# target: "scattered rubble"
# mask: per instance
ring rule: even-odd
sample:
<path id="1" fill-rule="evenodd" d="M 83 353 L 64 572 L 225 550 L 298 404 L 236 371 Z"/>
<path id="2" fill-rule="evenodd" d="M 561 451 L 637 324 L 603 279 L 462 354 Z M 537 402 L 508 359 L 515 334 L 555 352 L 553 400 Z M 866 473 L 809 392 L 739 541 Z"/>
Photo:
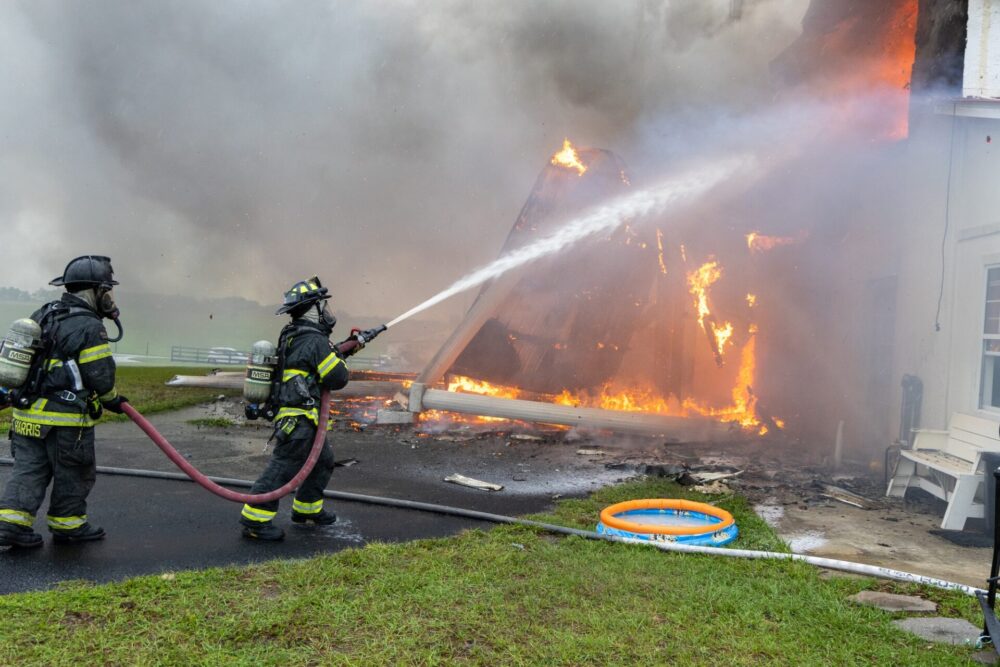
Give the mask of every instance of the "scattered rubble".
<path id="1" fill-rule="evenodd" d="M 476 489 L 491 491 L 501 491 L 504 487 L 501 485 L 474 479 L 456 473 L 444 478 L 444 481 Z"/>
<path id="2" fill-rule="evenodd" d="M 869 499 L 837 486 L 826 484 L 821 484 L 823 491 L 821 495 L 858 508 L 868 510 L 877 508 L 880 505 Z"/>
<path id="3" fill-rule="evenodd" d="M 381 425 L 387 425 L 410 424 L 414 422 L 415 414 L 404 410 L 384 408 L 378 408 L 376 415 L 376 424 Z"/>

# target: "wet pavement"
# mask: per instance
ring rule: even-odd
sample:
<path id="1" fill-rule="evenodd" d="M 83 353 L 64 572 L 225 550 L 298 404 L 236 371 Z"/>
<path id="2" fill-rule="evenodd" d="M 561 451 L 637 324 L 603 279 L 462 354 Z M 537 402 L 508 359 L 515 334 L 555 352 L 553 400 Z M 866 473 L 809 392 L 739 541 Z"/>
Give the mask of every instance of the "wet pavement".
<path id="1" fill-rule="evenodd" d="M 26 550 L 13 549 L 0 554 L 0 593 L 45 589 L 63 580 L 84 579 L 102 583 L 144 574 L 258 562 L 276 558 L 301 558 L 358 546 L 370 541 L 391 542 L 452 534 L 464 528 L 490 525 L 424 512 L 406 511 L 353 503 L 331 503 L 338 514 L 338 523 L 331 527 L 307 528 L 290 524 L 286 513 L 276 522 L 287 530 L 286 540 L 280 543 L 260 543 L 241 538 L 238 522 L 238 506 L 216 497 L 189 483 L 108 476 L 102 476 L 91 497 L 89 515 L 109 532 L 104 541 L 73 545 L 56 545 L 49 538 L 41 549 Z M 6 467 L 0 476 L 5 482 L 10 470 Z"/>
<path id="2" fill-rule="evenodd" d="M 329 489 L 441 504 L 501 514 L 520 515 L 547 510 L 560 497 L 580 496 L 644 471 L 659 475 L 680 465 L 744 471 L 736 476 L 695 489 L 743 495 L 798 552 L 889 567 L 981 586 L 990 564 L 990 549 L 958 546 L 934 534 L 944 507 L 922 501 L 918 492 L 906 501 L 885 498 L 880 472 L 864 469 L 831 474 L 800 443 L 760 438 L 709 445 L 668 443 L 650 438 L 613 438 L 601 434 L 533 429 L 512 433 L 510 423 L 481 426 L 441 425 L 433 434 L 416 432 L 411 426 L 359 426 L 349 415 L 337 420 L 333 439 L 336 459 L 351 465 L 336 468 Z M 283 500 L 278 522 L 289 534 L 282 544 L 260 544 L 242 539 L 238 522 L 240 506 L 218 498 L 189 482 L 150 480 L 101 475 L 90 499 L 90 518 L 108 531 L 109 539 L 96 544 L 55 546 L 47 539 L 44 548 L 32 551 L 0 550 L 0 593 L 45 589 L 65 580 L 113 581 L 144 574 L 265 561 L 274 558 L 301 558 L 378 541 L 399 541 L 453 534 L 467 528 L 488 528 L 492 525 L 437 514 L 328 500 L 342 521 L 330 529 L 305 529 L 289 524 L 290 499 Z M 221 401 L 151 418 L 152 423 L 205 474 L 251 480 L 262 471 L 270 455 L 262 450 L 270 428 L 243 424 L 241 407 L 233 400 Z M 100 465 L 177 472 L 165 457 L 131 422 L 98 426 L 98 461 Z M 830 499 L 821 492 L 824 483 L 847 487 L 876 502 L 878 509 L 864 510 Z M 504 486 L 500 492 L 479 491 L 442 481 L 454 473 Z M 189 420 L 231 418 L 236 425 L 198 427 Z M 0 466 L 0 485 L 9 478 L 10 467 Z M 44 505 L 36 526 L 44 530 Z"/>
<path id="3" fill-rule="evenodd" d="M 289 522 L 290 499 L 284 499 L 276 523 L 287 530 L 285 542 L 261 543 L 242 539 L 238 522 L 240 506 L 210 494 L 193 483 L 101 475 L 89 500 L 88 516 L 109 533 L 102 542 L 76 545 L 54 545 L 44 530 L 44 504 L 35 527 L 47 537 L 44 547 L 32 550 L 0 549 L 0 593 L 47 589 L 65 580 L 116 581 L 139 575 L 257 562 L 278 558 L 303 558 L 378 541 L 393 542 L 449 535 L 468 528 L 490 528 L 493 524 L 419 511 L 395 509 L 359 503 L 327 500 L 327 506 L 338 514 L 338 524 L 327 528 L 305 528 Z M 496 513 L 516 515 L 544 511 L 558 497 L 583 494 L 624 477 L 622 472 L 605 470 L 603 465 L 575 455 L 576 446 L 541 440 L 519 440 L 503 433 L 420 436 L 407 427 L 372 427 L 358 433 L 346 421 L 338 425 L 334 440 L 336 460 L 357 462 L 335 470 L 329 489 L 457 506 Z M 206 474 L 252 480 L 263 468 L 269 455 L 262 451 L 269 431 L 251 426 L 196 427 L 187 420 L 216 416 L 232 406 L 216 405 L 153 416 L 152 421 L 176 447 Z M 132 424 L 105 424 L 98 427 L 98 465 L 176 472 L 169 460 Z M 503 485 L 504 491 L 488 492 L 445 483 L 442 478 L 455 472 Z M 11 467 L 0 465 L 0 485 L 9 478 Z"/>

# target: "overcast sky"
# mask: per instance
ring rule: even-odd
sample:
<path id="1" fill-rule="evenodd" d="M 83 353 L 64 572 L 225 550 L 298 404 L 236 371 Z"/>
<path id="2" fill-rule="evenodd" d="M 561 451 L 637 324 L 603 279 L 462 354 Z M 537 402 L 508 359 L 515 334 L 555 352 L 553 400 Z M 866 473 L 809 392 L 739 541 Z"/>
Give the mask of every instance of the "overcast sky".
<path id="1" fill-rule="evenodd" d="M 274 304 L 288 284 L 315 272 L 334 287 L 336 306 L 360 314 L 396 315 L 495 257 L 538 173 L 566 135 L 579 144 L 613 149 L 638 172 L 656 172 L 683 142 L 693 117 L 723 116 L 765 106 L 774 94 L 766 65 L 797 36 L 807 0 L 746 0 L 740 20 L 730 20 L 730 0 L 598 0 L 295 2 L 130 1 L 73 3 L 34 1 L 0 3 L 0 168 L 0 284 L 35 290 L 60 272 L 67 259 L 86 252 L 111 255 L 124 290 L 247 297 Z"/>

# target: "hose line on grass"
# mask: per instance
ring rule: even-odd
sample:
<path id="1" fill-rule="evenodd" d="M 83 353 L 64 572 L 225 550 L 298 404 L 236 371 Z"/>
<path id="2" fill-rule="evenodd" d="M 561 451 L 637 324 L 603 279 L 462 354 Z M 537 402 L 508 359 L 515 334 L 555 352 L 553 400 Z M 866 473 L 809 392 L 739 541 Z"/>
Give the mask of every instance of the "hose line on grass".
<path id="1" fill-rule="evenodd" d="M 888 568 L 801 554 L 687 545 L 669 542 L 659 542 L 609 535 L 542 522 L 456 507 L 392 498 L 329 490 L 324 490 L 324 497 L 337 500 L 423 511 L 497 523 L 520 525 L 554 533 L 596 540 L 654 547 L 664 551 L 738 558 L 785 560 L 796 561 L 827 569 L 951 590 L 974 596 L 979 589 L 963 584 Z M 149 470 L 98 466 L 97 471 L 103 474 L 180 481 L 193 481 L 184 474 Z M 216 484 L 247 488 L 253 486 L 251 481 L 213 476 L 206 478 Z M 14 460 L 0 457 L 0 464 L 11 465 Z"/>
<path id="2" fill-rule="evenodd" d="M 123 403 L 122 407 L 125 413 L 163 452 L 177 466 L 193 481 L 212 493 L 227 500 L 252 504 L 261 504 L 280 499 L 293 491 L 307 478 L 314 468 L 325 444 L 326 432 L 329 416 L 329 409 L 320 409 L 316 432 L 310 452 L 300 471 L 288 482 L 279 488 L 269 492 L 260 494 L 242 494 L 219 486 L 211 477 L 206 476 L 186 460 L 153 426 L 150 422 L 128 403 Z M 323 390 L 319 406 L 329 406 L 329 390 Z M 252 483 L 239 485 L 252 487 Z"/>

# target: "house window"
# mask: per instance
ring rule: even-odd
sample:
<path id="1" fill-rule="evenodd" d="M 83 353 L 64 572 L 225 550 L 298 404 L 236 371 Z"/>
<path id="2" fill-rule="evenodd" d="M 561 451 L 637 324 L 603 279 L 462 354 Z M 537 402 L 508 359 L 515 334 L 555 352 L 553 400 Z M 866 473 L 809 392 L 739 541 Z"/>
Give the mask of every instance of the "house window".
<path id="1" fill-rule="evenodd" d="M 987 268 L 986 298 L 983 337 L 983 354 L 982 375 L 980 395 L 980 408 L 1000 408 L 1000 266 Z"/>

